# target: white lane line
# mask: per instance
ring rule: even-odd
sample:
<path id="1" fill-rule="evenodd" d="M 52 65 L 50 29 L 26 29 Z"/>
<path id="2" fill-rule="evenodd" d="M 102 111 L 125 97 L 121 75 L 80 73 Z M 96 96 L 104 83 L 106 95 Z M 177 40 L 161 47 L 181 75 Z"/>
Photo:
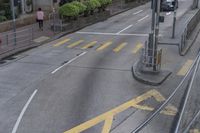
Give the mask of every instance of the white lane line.
<path id="1" fill-rule="evenodd" d="M 87 53 L 88 52 L 84 52 L 74 58 L 70 60 L 66 63 L 59 67 L 50 73 L 52 74 L 56 73 L 58 71 L 62 68 L 71 63 L 75 60 Z"/>
<path id="2" fill-rule="evenodd" d="M 130 25 L 125 28 L 116 33 L 117 34 L 119 34 L 124 31 L 132 27 L 134 25 Z"/>
<path id="3" fill-rule="evenodd" d="M 136 34 L 132 33 L 134 34 L 122 33 L 119 34 L 115 33 L 110 33 L 96 32 L 75 32 L 78 34 L 82 34 L 95 35 L 105 35 L 118 36 L 148 36 L 148 34 L 140 34 L 134 33 Z"/>
<path id="4" fill-rule="evenodd" d="M 132 14 L 135 15 L 136 15 L 144 11 L 142 10 L 140 10 Z"/>
<path id="5" fill-rule="evenodd" d="M 34 97 L 38 90 L 36 89 L 32 94 L 30 98 L 29 98 L 27 102 L 23 108 L 15 124 L 13 128 L 12 133 L 16 133 L 19 125 L 25 112 L 27 109 L 30 103 Z"/>
<path id="6" fill-rule="evenodd" d="M 166 14 L 167 16 L 171 14 L 171 12 L 167 12 Z"/>
<path id="7" fill-rule="evenodd" d="M 146 16 L 138 20 L 138 22 L 139 22 L 149 17 L 149 15 L 146 15 Z"/>

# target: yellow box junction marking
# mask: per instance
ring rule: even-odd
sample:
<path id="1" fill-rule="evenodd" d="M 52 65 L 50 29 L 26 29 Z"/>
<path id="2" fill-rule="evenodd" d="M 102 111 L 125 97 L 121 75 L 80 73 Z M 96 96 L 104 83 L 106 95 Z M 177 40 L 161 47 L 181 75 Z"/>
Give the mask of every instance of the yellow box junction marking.
<path id="1" fill-rule="evenodd" d="M 72 48 L 78 45 L 83 42 L 84 42 L 84 40 L 80 40 L 78 41 L 77 41 L 73 43 L 66 47 L 71 48 Z"/>
<path id="2" fill-rule="evenodd" d="M 126 46 L 128 44 L 125 42 L 121 44 L 112 51 L 117 52 L 118 52 Z"/>
<path id="3" fill-rule="evenodd" d="M 178 71 L 177 75 L 182 76 L 184 76 L 192 65 L 193 64 L 193 60 L 187 60 L 180 70 Z"/>
<path id="4" fill-rule="evenodd" d="M 194 130 L 190 130 L 190 133 L 200 133 L 200 130 L 196 129 L 192 129 Z"/>
<path id="5" fill-rule="evenodd" d="M 110 41 L 108 42 L 107 42 L 103 44 L 102 43 L 102 47 L 101 45 L 100 47 L 96 49 L 96 51 L 100 51 L 106 48 L 112 44 L 112 42 Z"/>
<path id="6" fill-rule="evenodd" d="M 84 50 L 89 48 L 93 46 L 98 42 L 96 41 L 92 41 L 94 42 L 91 42 L 87 44 L 80 49 L 83 49 Z"/>
<path id="7" fill-rule="evenodd" d="M 135 47 L 132 52 L 134 54 L 136 54 L 143 46 L 143 44 L 141 43 L 137 43 Z"/>
<path id="8" fill-rule="evenodd" d="M 72 39 L 67 39 L 63 40 L 53 45 L 55 47 L 61 46 L 62 45 L 71 40 Z"/>
<path id="9" fill-rule="evenodd" d="M 154 110 L 154 108 L 147 106 L 140 105 L 138 104 L 150 98 L 154 98 L 156 101 L 161 102 L 165 101 L 165 99 L 159 92 L 154 89 L 153 89 L 123 104 L 111 110 L 96 117 L 77 126 L 69 130 L 64 132 L 65 133 L 79 133 L 88 129 L 104 121 L 104 125 L 102 131 L 102 133 L 109 133 L 111 129 L 112 123 L 114 116 L 132 107 L 144 110 L 150 111 Z M 167 115 L 174 115 L 177 113 L 177 109 L 173 106 L 172 105 L 168 105 L 161 113 Z"/>

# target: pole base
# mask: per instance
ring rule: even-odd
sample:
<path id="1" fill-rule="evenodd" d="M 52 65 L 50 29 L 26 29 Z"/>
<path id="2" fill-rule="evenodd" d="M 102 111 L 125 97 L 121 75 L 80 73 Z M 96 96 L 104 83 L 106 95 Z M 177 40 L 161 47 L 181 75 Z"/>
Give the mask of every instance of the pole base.
<path id="1" fill-rule="evenodd" d="M 139 67 L 138 62 L 132 66 L 132 74 L 134 78 L 135 79 L 140 82 L 148 85 L 156 86 L 160 85 L 170 76 L 172 72 L 171 72 L 167 70 L 161 70 L 161 71 L 156 73 L 152 72 L 149 72 L 141 71 Z"/>

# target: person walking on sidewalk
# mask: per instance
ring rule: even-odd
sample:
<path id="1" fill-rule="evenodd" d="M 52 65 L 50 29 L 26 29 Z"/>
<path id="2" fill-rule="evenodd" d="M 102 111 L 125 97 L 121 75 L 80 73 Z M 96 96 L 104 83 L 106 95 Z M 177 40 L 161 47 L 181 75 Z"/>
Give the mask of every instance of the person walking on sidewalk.
<path id="1" fill-rule="evenodd" d="M 38 8 L 37 14 L 37 18 L 36 18 L 39 25 L 39 27 L 42 31 L 43 29 L 43 25 L 44 17 L 44 13 L 41 8 Z"/>

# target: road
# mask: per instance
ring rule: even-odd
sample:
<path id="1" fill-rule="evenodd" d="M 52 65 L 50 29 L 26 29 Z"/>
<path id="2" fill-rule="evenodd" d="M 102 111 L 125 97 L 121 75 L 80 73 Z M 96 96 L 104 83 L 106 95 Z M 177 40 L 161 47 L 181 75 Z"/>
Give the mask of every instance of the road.
<path id="1" fill-rule="evenodd" d="M 185 73 L 184 70 L 189 68 L 182 68 L 182 65 L 188 66 L 195 57 L 198 50 L 198 43 L 194 46 L 187 56 L 183 57 L 178 56 L 178 51 L 176 46 L 160 46 L 163 50 L 163 69 L 167 69 L 173 72 L 169 79 L 161 86 L 155 87 L 142 84 L 133 79 L 131 71 L 131 67 L 139 58 L 141 49 L 144 45 L 150 31 L 151 19 L 151 14 L 150 3 L 120 14 L 105 21 L 87 27 L 81 30 L 39 47 L 17 55 L 12 59 L 8 59 L 6 63 L 2 63 L 0 69 L 0 132 L 5 133 L 55 133 L 66 132 L 70 130 L 77 133 L 81 131 L 89 133 L 94 133 L 101 132 L 105 133 L 109 132 L 116 133 L 130 133 L 150 112 L 153 109 L 169 95 L 181 80 Z M 176 103 L 172 103 L 165 111 L 142 132 L 147 133 L 164 133 L 170 132 L 171 127 L 171 123 L 177 110 Z M 181 18 L 184 13 L 189 9 L 192 0 L 182 1 L 179 4 L 177 19 Z M 168 29 L 172 23 L 173 13 L 165 13 L 165 23 L 161 24 L 161 34 L 164 34 L 165 29 Z M 90 120 L 87 124 L 79 125 Z"/>

